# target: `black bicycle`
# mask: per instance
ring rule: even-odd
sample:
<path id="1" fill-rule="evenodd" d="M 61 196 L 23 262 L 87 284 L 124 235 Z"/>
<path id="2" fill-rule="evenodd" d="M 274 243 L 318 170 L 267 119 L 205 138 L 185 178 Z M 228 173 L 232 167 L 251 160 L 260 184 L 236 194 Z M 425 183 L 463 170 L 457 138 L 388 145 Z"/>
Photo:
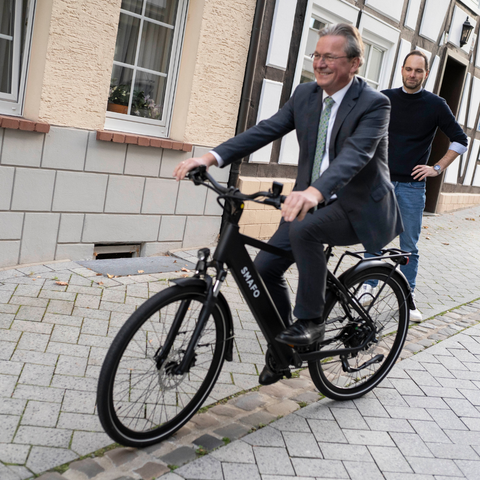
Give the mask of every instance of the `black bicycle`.
<path id="1" fill-rule="evenodd" d="M 165 439 L 181 427 L 197 412 L 209 395 L 220 373 L 224 360 L 232 361 L 234 336 L 233 323 L 229 305 L 220 290 L 228 271 L 232 273 L 268 344 L 265 362 L 274 370 L 290 378 L 292 369 L 308 365 L 313 382 L 322 394 L 336 400 L 354 399 L 370 391 L 384 379 L 398 358 L 406 338 L 409 320 L 407 302 L 411 290 L 397 266 L 408 262 L 408 254 L 397 249 L 382 250 L 376 257 L 364 259 L 361 252 L 344 252 L 333 273 L 328 272 L 325 312 L 326 331 L 324 340 L 308 347 L 296 348 L 276 342 L 275 336 L 286 328 L 245 247 L 249 245 L 275 254 L 292 258 L 290 253 L 239 233 L 238 223 L 246 201 L 254 201 L 279 208 L 285 197 L 281 195 L 282 185 L 274 182 L 271 191 L 245 195 L 235 188 L 221 186 L 201 167 L 190 172 L 188 176 L 197 185 L 203 185 L 215 191 L 227 216 L 212 260 L 209 249 L 198 250 L 198 261 L 194 277 L 171 280 L 175 285 L 155 295 L 137 309 L 119 331 L 106 356 L 100 373 L 97 395 L 98 412 L 103 428 L 112 439 L 126 446 L 144 447 Z M 358 259 L 356 264 L 337 277 L 336 273 L 346 255 Z M 369 280 L 378 281 L 377 287 L 365 294 L 362 286 Z M 332 247 L 328 246 L 325 251 L 327 258 L 332 257 Z"/>

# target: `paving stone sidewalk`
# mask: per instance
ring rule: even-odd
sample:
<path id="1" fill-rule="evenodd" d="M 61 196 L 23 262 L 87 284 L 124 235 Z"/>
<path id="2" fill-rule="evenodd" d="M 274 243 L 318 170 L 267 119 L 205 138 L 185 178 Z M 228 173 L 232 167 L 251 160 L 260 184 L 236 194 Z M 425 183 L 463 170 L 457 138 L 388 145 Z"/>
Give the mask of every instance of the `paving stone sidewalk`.
<path id="1" fill-rule="evenodd" d="M 102 276 L 73 262 L 15 268 L 0 272 L 0 418 L 3 427 L 0 432 L 0 479 L 26 479 L 62 464 L 74 461 L 63 475 L 47 473 L 45 478 L 65 478 L 70 480 L 132 478 L 153 479 L 169 471 L 167 465 L 177 465 L 189 456 L 193 460 L 198 444 L 208 449 L 222 444 L 222 438 L 234 439 L 245 435 L 249 429 L 291 412 L 319 398 L 304 370 L 299 378 L 280 383 L 270 391 L 261 390 L 235 400 L 245 407 L 232 403 L 217 406 L 206 414 L 199 415 L 170 441 L 146 450 L 115 449 L 105 455 L 74 462 L 79 458 L 111 444 L 111 440 L 104 434 L 96 416 L 95 405 L 96 382 L 104 355 L 118 329 L 139 304 L 168 285 L 168 278 L 180 275 L 163 273 L 112 278 Z M 427 218 L 420 245 L 422 258 L 417 290 L 418 306 L 428 318 L 479 298 L 480 274 L 480 207 L 451 214 Z M 226 363 L 218 383 L 207 404 L 258 386 L 258 371 L 263 367 L 265 344 L 231 277 L 223 290 L 233 310 L 237 355 L 233 363 Z M 460 311 L 461 319 L 455 312 L 432 319 L 412 329 L 404 357 L 456 332 L 477 321 L 469 317 L 480 307 L 474 303 Z M 297 274 L 294 268 L 287 274 L 293 293 L 296 289 Z M 176 253 L 188 261 L 194 252 Z"/>

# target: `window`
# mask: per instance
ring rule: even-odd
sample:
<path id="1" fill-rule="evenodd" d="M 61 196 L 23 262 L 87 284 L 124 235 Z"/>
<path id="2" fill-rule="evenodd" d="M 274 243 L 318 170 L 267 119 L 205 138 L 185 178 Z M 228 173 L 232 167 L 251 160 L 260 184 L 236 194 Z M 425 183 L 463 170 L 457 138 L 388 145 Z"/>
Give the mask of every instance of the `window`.
<path id="1" fill-rule="evenodd" d="M 180 55 L 187 0 L 122 0 L 107 109 L 107 123 L 109 128 L 136 133 L 164 136 L 168 135 L 168 125 L 176 81 L 176 75 Z"/>
<path id="2" fill-rule="evenodd" d="M 327 25 L 324 23 L 313 16 L 312 16 L 310 20 L 309 30 L 308 31 L 302 71 L 300 81 L 300 83 L 304 83 L 314 81 L 315 79 L 313 68 L 313 61 L 310 57 L 310 54 L 314 53 L 315 51 L 318 40 L 318 32 Z"/>
<path id="3" fill-rule="evenodd" d="M 365 49 L 364 54 L 364 63 L 357 74 L 364 79 L 369 85 L 375 89 L 379 89 L 380 77 L 384 53 L 384 51 L 377 46 L 367 42 L 364 39 L 364 45 Z"/>
<path id="4" fill-rule="evenodd" d="M 0 5 L 0 113 L 20 116 L 23 112 L 23 100 L 30 45 L 31 32 L 33 22 L 34 0 L 1 0 Z"/>

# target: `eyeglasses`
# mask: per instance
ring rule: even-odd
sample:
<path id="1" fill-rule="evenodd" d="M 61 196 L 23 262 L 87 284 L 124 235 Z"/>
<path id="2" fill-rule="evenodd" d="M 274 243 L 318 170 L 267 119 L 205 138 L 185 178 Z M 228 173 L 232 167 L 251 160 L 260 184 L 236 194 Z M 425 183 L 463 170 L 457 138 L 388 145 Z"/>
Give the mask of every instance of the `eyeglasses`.
<path id="1" fill-rule="evenodd" d="M 322 55 L 315 52 L 315 53 L 310 54 L 310 56 L 314 61 L 318 61 L 322 59 L 323 57 L 324 62 L 328 65 L 334 64 L 336 60 L 342 58 L 349 58 L 349 56 L 348 55 L 342 56 L 336 56 L 328 54 Z"/>

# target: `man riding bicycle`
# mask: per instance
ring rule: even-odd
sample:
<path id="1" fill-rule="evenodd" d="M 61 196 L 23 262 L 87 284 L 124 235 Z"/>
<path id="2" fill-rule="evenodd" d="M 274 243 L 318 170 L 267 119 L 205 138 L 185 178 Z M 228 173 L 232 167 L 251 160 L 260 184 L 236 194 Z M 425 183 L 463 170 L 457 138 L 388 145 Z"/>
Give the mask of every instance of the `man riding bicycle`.
<path id="1" fill-rule="evenodd" d="M 403 231 L 403 227 L 389 174 L 387 159 L 387 141 L 390 107 L 388 98 L 377 92 L 355 75 L 363 62 L 364 47 L 358 30 L 351 25 L 338 24 L 329 26 L 320 31 L 316 49 L 312 56 L 316 82 L 299 85 L 289 100 L 279 112 L 243 133 L 227 141 L 201 157 L 184 161 L 175 168 L 174 175 L 178 181 L 183 179 L 188 171 L 201 165 L 223 167 L 246 156 L 295 129 L 300 148 L 297 177 L 294 190 L 287 198 L 282 209 L 282 222 L 268 243 L 292 252 L 298 268 L 299 280 L 296 302 L 293 314 L 297 319 L 293 324 L 289 291 L 284 275 L 292 261 L 263 251 L 258 254 L 255 264 L 287 328 L 276 337 L 279 342 L 296 346 L 306 346 L 322 340 L 325 332 L 323 313 L 325 298 L 327 268 L 323 244 L 342 246 L 362 243 L 366 250 L 373 252 L 378 251 Z M 277 381 L 283 376 L 265 366 L 259 378 L 260 384 L 267 385 Z M 313 214 L 306 215 L 313 208 Z"/>

